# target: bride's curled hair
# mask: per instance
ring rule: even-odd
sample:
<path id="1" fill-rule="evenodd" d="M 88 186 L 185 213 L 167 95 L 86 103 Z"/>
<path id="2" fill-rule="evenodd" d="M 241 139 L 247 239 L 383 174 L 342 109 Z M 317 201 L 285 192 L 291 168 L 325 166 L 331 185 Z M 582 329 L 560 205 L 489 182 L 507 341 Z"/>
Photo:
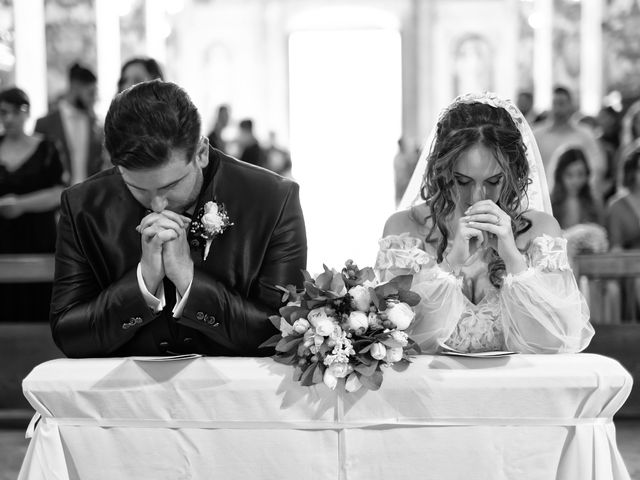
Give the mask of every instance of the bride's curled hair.
<path id="1" fill-rule="evenodd" d="M 441 262 L 451 234 L 447 225 L 453 214 L 458 200 L 454 171 L 457 160 L 461 155 L 475 145 L 482 145 L 492 152 L 504 175 L 497 205 L 511 217 L 514 237 L 530 228 L 530 222 L 522 217 L 522 200 L 526 198 L 529 170 L 526 154 L 526 148 L 521 134 L 511 116 L 505 109 L 478 102 L 470 103 L 459 102 L 455 104 L 447 110 L 438 123 L 436 135 L 430 150 L 426 171 L 421 189 L 421 195 L 429 208 L 432 224 L 427 240 L 433 239 L 436 227 L 440 233 L 440 238 L 437 248 L 437 260 Z M 504 263 L 494 250 L 489 265 L 489 276 L 492 284 L 498 288 L 501 286 L 504 273 Z"/>

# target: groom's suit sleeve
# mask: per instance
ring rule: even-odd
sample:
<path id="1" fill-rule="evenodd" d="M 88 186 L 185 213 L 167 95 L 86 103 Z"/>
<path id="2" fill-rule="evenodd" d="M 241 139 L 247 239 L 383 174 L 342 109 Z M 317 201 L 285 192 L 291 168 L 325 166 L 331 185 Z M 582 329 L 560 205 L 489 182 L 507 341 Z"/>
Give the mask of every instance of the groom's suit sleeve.
<path id="1" fill-rule="evenodd" d="M 60 349 L 69 357 L 107 356 L 132 339 L 138 329 L 154 320 L 158 315 L 148 308 L 138 286 L 135 265 L 115 282 L 108 282 L 104 275 L 104 265 L 90 263 L 87 257 L 102 258 L 98 255 L 88 255 L 87 249 L 94 249 L 100 240 L 90 237 L 92 241 L 83 241 L 78 232 L 79 208 L 72 208 L 68 189 L 62 195 L 56 250 L 55 281 L 53 287 L 50 321 L 54 340 Z M 110 259 L 116 261 L 122 259 Z"/>
<path id="2" fill-rule="evenodd" d="M 225 348 L 240 355 L 264 355 L 265 351 L 257 348 L 262 342 L 278 332 L 269 320 L 269 316 L 278 313 L 283 292 L 275 286 L 302 285 L 302 272 L 306 267 L 307 249 L 305 225 L 299 198 L 299 188 L 296 183 L 287 182 L 288 188 L 280 205 L 275 225 L 269 238 L 252 239 L 258 244 L 266 246 L 261 267 L 256 280 L 251 287 L 247 297 L 229 288 L 202 269 L 195 269 L 191 290 L 181 317 L 178 322 L 184 325 L 198 330 Z"/>

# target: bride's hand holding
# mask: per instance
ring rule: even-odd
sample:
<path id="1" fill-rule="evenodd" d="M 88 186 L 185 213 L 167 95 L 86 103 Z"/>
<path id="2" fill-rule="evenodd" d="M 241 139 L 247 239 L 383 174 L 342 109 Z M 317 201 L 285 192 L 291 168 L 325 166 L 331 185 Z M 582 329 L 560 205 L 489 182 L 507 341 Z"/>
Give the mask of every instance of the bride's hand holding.
<path id="1" fill-rule="evenodd" d="M 513 274 L 519 273 L 527 268 L 525 260 L 517 247 L 513 233 L 510 216 L 500 208 L 497 204 L 490 200 L 481 200 L 474 204 L 465 211 L 465 216 L 460 219 L 461 224 L 466 224 L 467 228 L 480 231 L 495 236 L 497 243 L 497 250 L 500 257 L 504 260 L 507 272 Z"/>
<path id="2" fill-rule="evenodd" d="M 459 270 L 484 241 L 485 235 L 482 230 L 471 225 L 465 217 L 459 217 L 456 221 L 456 226 L 453 240 L 449 251 L 444 256 L 445 263 L 454 271 Z"/>

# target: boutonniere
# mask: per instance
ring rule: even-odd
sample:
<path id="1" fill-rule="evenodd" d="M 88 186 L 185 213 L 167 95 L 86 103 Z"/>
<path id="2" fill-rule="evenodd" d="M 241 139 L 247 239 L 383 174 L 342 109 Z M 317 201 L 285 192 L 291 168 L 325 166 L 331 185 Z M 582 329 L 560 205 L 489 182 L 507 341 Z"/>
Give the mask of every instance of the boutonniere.
<path id="1" fill-rule="evenodd" d="M 226 209 L 222 203 L 217 203 L 213 201 L 209 201 L 201 208 L 196 216 L 191 223 L 190 228 L 190 233 L 192 237 L 191 245 L 195 247 L 200 246 L 202 240 L 206 240 L 204 251 L 204 261 L 207 258 L 210 248 L 212 240 L 223 233 L 228 227 L 233 225 L 229 218 Z"/>

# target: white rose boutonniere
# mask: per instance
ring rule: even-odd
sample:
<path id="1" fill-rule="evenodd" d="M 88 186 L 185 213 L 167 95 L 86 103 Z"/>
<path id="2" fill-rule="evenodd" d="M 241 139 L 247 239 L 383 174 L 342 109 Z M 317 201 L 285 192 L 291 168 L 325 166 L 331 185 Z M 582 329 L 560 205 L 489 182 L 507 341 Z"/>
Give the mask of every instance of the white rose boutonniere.
<path id="1" fill-rule="evenodd" d="M 223 233 L 228 227 L 233 225 L 223 204 L 212 201 L 208 201 L 200 210 L 190 227 L 190 231 L 191 237 L 190 244 L 195 247 L 201 246 L 201 241 L 205 240 L 203 259 L 206 260 L 209 252 L 212 240 Z"/>

